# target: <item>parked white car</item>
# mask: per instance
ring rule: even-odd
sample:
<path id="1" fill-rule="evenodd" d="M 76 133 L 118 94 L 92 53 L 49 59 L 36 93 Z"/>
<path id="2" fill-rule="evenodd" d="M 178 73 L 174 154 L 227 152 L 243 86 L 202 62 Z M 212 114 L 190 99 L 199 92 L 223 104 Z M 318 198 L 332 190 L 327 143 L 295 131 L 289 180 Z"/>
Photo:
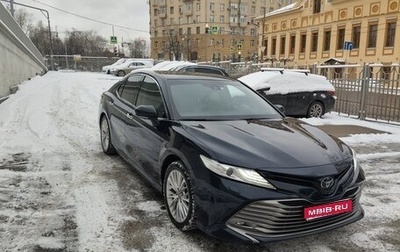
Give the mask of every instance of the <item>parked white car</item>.
<path id="1" fill-rule="evenodd" d="M 111 69 L 114 68 L 119 65 L 125 63 L 125 62 L 135 60 L 133 59 L 126 58 L 122 58 L 118 60 L 114 63 L 110 65 L 107 65 L 102 67 L 102 71 L 108 73 L 106 74 L 111 74 Z"/>
<path id="2" fill-rule="evenodd" d="M 116 66 L 111 69 L 111 73 L 114 75 L 119 76 L 124 76 L 134 70 L 142 68 L 151 68 L 153 65 L 152 61 L 148 60 L 135 60 L 133 61 L 128 61 L 119 65 Z"/>

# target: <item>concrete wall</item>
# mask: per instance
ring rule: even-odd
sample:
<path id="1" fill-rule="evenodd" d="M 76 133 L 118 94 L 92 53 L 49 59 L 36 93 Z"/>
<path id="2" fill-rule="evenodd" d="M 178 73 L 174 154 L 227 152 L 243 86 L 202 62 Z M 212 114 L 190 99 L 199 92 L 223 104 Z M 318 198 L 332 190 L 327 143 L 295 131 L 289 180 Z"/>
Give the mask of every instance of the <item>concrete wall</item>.
<path id="1" fill-rule="evenodd" d="M 2 4 L 0 4 L 0 99 L 10 94 L 10 88 L 23 82 L 34 76 L 44 74 L 47 70 L 43 57 L 34 45 L 22 30 Z"/>

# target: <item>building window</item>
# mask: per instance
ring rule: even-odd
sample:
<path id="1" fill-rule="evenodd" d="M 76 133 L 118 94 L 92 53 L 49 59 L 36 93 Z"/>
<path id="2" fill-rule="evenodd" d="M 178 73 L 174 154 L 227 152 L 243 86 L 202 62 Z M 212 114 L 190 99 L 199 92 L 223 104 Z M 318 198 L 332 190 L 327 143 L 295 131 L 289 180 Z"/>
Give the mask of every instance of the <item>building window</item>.
<path id="1" fill-rule="evenodd" d="M 174 14 L 174 7 L 170 7 L 170 14 Z"/>
<path id="2" fill-rule="evenodd" d="M 252 28 L 251 30 L 250 28 L 250 35 L 252 36 L 256 36 L 257 34 L 256 33 L 256 29 Z"/>
<path id="3" fill-rule="evenodd" d="M 385 47 L 394 47 L 395 38 L 396 26 L 396 22 L 395 22 L 391 21 L 393 22 L 388 22 L 387 25 L 386 38 Z"/>
<path id="4" fill-rule="evenodd" d="M 200 11 L 201 9 L 201 3 L 197 3 L 196 6 L 196 11 Z"/>
<path id="5" fill-rule="evenodd" d="M 240 23 L 242 24 L 246 24 L 246 16 L 240 16 Z"/>
<path id="6" fill-rule="evenodd" d="M 260 15 L 264 15 L 266 12 L 266 7 L 261 7 L 260 10 Z"/>
<path id="7" fill-rule="evenodd" d="M 256 7 L 255 6 L 251 6 L 251 13 L 253 16 L 256 12 Z"/>
<path id="8" fill-rule="evenodd" d="M 301 34 L 300 49 L 300 53 L 305 53 L 306 47 L 306 43 L 307 35 L 305 34 Z"/>
<path id="9" fill-rule="evenodd" d="M 331 32 L 332 31 L 328 30 L 324 32 L 324 51 L 328 51 L 330 50 L 331 38 Z"/>
<path id="10" fill-rule="evenodd" d="M 289 52 L 290 54 L 294 54 L 295 52 L 296 36 L 297 35 L 291 35 L 290 40 L 290 47 Z"/>
<path id="11" fill-rule="evenodd" d="M 255 45 L 255 41 L 254 40 L 250 40 L 250 47 L 254 47 Z"/>
<path id="12" fill-rule="evenodd" d="M 157 16 L 159 12 L 158 9 L 154 9 L 154 16 Z"/>
<path id="13" fill-rule="evenodd" d="M 200 34 L 200 27 L 196 27 L 196 34 Z"/>
<path id="14" fill-rule="evenodd" d="M 200 23 L 200 15 L 196 15 L 196 19 L 195 19 L 197 23 Z"/>
<path id="15" fill-rule="evenodd" d="M 276 40 L 278 39 L 274 38 L 272 40 L 271 55 L 275 55 L 276 53 Z"/>
<path id="16" fill-rule="evenodd" d="M 268 39 L 264 40 L 264 46 L 263 50 L 265 51 L 263 51 L 264 55 L 267 55 L 268 49 L 267 51 L 268 45 L 268 40 L 266 40 Z"/>
<path id="17" fill-rule="evenodd" d="M 345 32 L 345 28 L 339 28 L 337 34 L 338 34 L 337 39 L 337 45 L 336 49 L 339 50 L 343 50 L 344 48 Z"/>
<path id="18" fill-rule="evenodd" d="M 285 54 L 286 40 L 286 38 L 287 37 L 283 36 L 281 38 L 280 50 L 280 54 L 283 55 Z"/>
<path id="19" fill-rule="evenodd" d="M 225 4 L 221 3 L 223 4 L 220 4 L 220 12 L 224 12 L 225 10 Z"/>
<path id="20" fill-rule="evenodd" d="M 313 33 L 312 31 L 312 37 L 311 48 L 311 52 L 317 52 L 318 46 L 318 31 L 314 31 Z"/>
<path id="21" fill-rule="evenodd" d="M 188 16 L 187 19 L 187 24 L 191 24 L 192 22 L 192 16 Z"/>
<path id="22" fill-rule="evenodd" d="M 321 11 L 321 0 L 314 0 L 313 8 L 313 12 L 314 14 L 322 12 Z"/>
<path id="23" fill-rule="evenodd" d="M 220 15 L 220 23 L 224 23 L 225 19 L 224 21 L 224 15 Z"/>
<path id="24" fill-rule="evenodd" d="M 362 26 L 354 26 L 353 29 L 352 35 L 353 49 L 358 49 L 360 44 L 361 27 Z"/>
<path id="25" fill-rule="evenodd" d="M 215 4 L 214 3 L 210 3 L 210 9 L 211 11 L 215 11 Z"/>
<path id="26" fill-rule="evenodd" d="M 374 48 L 376 47 L 377 35 L 378 25 L 376 24 L 371 24 L 370 26 L 369 24 L 368 39 L 368 48 Z"/>
<path id="27" fill-rule="evenodd" d="M 212 22 L 212 24 L 215 20 L 215 16 L 214 15 L 210 15 L 209 23 L 210 22 Z"/>
<path id="28" fill-rule="evenodd" d="M 175 18 L 170 18 L 170 25 L 174 25 L 175 24 L 174 19 Z"/>
<path id="29" fill-rule="evenodd" d="M 183 35 L 183 29 L 181 28 L 179 28 L 179 33 L 178 31 L 179 35 Z"/>
<path id="30" fill-rule="evenodd" d="M 191 28 L 189 26 L 187 29 L 187 35 L 191 35 Z"/>

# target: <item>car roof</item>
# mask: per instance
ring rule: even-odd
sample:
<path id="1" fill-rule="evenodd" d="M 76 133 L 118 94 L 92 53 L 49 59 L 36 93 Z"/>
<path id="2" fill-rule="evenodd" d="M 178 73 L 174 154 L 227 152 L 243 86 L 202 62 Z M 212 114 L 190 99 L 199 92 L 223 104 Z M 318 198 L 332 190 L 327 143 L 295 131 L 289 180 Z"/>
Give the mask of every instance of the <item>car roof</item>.
<path id="1" fill-rule="evenodd" d="M 278 70 L 276 71 L 262 71 L 253 73 L 240 77 L 239 80 L 243 82 L 255 90 L 260 90 L 267 87 L 272 89 L 268 92 L 271 94 L 275 92 L 280 93 L 287 93 L 293 91 L 335 91 L 335 89 L 331 83 L 327 80 L 325 76 L 318 75 L 305 72 L 287 71 L 282 71 Z"/>

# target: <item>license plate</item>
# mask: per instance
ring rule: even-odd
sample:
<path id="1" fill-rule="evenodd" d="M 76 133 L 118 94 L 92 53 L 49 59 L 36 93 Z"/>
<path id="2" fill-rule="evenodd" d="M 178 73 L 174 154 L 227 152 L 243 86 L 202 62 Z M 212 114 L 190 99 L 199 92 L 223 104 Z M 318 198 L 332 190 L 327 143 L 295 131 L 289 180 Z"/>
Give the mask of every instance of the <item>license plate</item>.
<path id="1" fill-rule="evenodd" d="M 349 199 L 336 202 L 325 204 L 304 208 L 304 219 L 309 220 L 323 217 L 336 215 L 344 213 L 351 212 L 353 208 L 352 204 L 352 200 Z"/>

